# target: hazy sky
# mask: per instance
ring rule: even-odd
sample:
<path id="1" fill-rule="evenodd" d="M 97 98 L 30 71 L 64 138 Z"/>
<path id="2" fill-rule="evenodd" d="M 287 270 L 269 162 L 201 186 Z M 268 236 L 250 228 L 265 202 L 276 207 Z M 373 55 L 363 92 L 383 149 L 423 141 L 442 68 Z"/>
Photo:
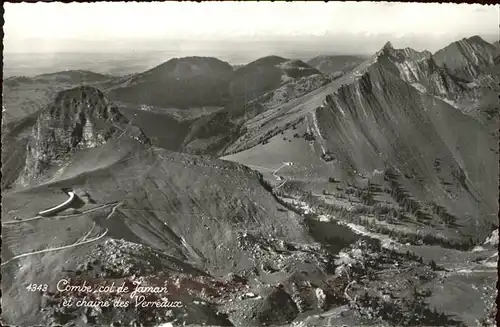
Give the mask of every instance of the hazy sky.
<path id="1" fill-rule="evenodd" d="M 224 40 L 244 42 L 268 42 L 287 41 L 327 43 L 328 48 L 337 52 L 372 51 L 372 47 L 378 47 L 390 39 L 395 46 L 410 46 L 435 50 L 458 38 L 479 34 L 491 38 L 498 38 L 499 28 L 499 7 L 462 4 L 426 4 L 351 2 L 344 3 L 304 2 L 285 3 L 225 2 L 181 3 L 177 2 L 153 3 L 133 3 L 102 2 L 98 3 L 5 3 L 4 47 L 6 52 L 107 51 L 130 50 L 168 50 L 179 39 L 190 45 L 205 39 L 205 44 L 221 45 Z"/>

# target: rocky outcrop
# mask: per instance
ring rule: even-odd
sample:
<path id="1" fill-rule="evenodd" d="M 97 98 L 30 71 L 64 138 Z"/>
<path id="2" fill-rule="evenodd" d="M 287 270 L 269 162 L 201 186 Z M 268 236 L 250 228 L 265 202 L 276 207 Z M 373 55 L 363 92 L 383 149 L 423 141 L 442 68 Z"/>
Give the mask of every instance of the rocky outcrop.
<path id="1" fill-rule="evenodd" d="M 74 153 L 80 150 L 96 147 L 103 144 L 109 139 L 125 135 L 144 143 L 150 142 L 139 129 L 129 124 L 128 120 L 120 112 L 117 107 L 108 101 L 100 90 L 89 86 L 82 86 L 57 93 L 54 101 L 41 111 L 33 127 L 26 149 L 25 167 L 19 178 L 21 184 L 26 185 L 32 182 L 49 169 L 61 165 Z"/>
<path id="2" fill-rule="evenodd" d="M 265 297 L 245 299 L 228 305 L 229 319 L 235 326 L 271 326 L 289 323 L 295 319 L 299 313 L 299 311 L 289 294 L 280 288 L 274 287 L 266 291 L 268 293 Z"/>
<path id="3" fill-rule="evenodd" d="M 494 64 L 494 60 L 498 53 L 499 49 L 493 45 L 487 42 L 477 35 L 472 37 L 463 39 L 452 43 L 446 47 L 436 52 L 434 55 L 437 65 L 444 67 L 450 73 L 466 80 L 471 81 L 479 75 L 483 69 Z"/>
<path id="4" fill-rule="evenodd" d="M 446 87 L 446 96 L 455 92 L 463 96 L 457 83 L 454 89 L 437 77 L 453 78 L 434 65 L 431 55 L 393 49 L 389 43 L 372 60 L 360 66 L 353 80 L 326 96 L 325 103 L 314 111 L 318 127 L 314 129 L 316 140 L 321 140 L 323 151 L 334 154 L 338 161 L 356 171 L 373 172 L 393 167 L 403 175 L 409 176 L 405 182 L 413 196 L 424 201 L 437 201 L 458 215 L 476 210 L 475 218 L 481 222 L 490 210 L 497 207 L 495 196 L 497 192 L 496 177 L 486 177 L 487 172 L 495 173 L 498 156 L 488 148 L 496 149 L 495 142 L 484 127 L 432 93 L 429 89 L 439 91 L 439 87 Z M 417 81 L 426 85 L 426 91 L 420 91 L 411 85 Z M 451 126 L 460 126 L 462 135 L 459 139 Z M 437 157 L 443 166 L 438 172 L 434 166 Z M 478 164 L 476 153 L 482 153 L 483 162 Z"/>
<path id="5" fill-rule="evenodd" d="M 437 64 L 433 55 L 428 51 L 419 52 L 410 48 L 400 49 L 394 49 L 389 41 L 376 55 L 379 62 L 387 69 L 397 74 L 400 78 L 409 83 L 418 90 L 422 92 L 447 97 L 464 91 L 465 87 L 464 83 L 454 76 L 451 75 L 444 69 Z"/>
<path id="6" fill-rule="evenodd" d="M 487 245 L 494 245 L 498 246 L 499 242 L 499 236 L 498 229 L 497 229 L 493 231 L 490 237 L 488 237 L 484 244 Z"/>

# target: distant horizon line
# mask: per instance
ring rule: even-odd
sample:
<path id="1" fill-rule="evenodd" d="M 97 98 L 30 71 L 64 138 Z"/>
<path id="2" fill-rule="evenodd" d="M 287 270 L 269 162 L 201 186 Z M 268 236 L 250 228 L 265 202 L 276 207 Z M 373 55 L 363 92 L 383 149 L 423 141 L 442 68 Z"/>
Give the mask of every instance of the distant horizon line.
<path id="1" fill-rule="evenodd" d="M 365 48 L 358 51 L 351 49 L 332 51 L 331 46 L 344 47 L 348 45 L 352 47 L 358 44 L 362 47 L 367 45 L 365 41 L 355 42 L 350 42 L 346 39 L 327 40 L 327 35 L 314 35 L 306 36 L 298 35 L 275 39 L 251 39 L 231 38 L 215 40 L 175 39 L 168 39 L 171 45 L 171 49 L 155 47 L 152 42 L 166 41 L 162 39 L 124 39 L 114 40 L 117 44 L 115 48 L 109 48 L 109 50 L 88 50 L 79 46 L 73 47 L 67 45 L 60 47 L 54 46 L 55 50 L 45 50 L 38 47 L 36 51 L 24 50 L 16 50 L 10 51 L 5 38 L 3 54 L 12 55 L 43 54 L 75 54 L 82 53 L 95 54 L 142 53 L 184 53 L 189 52 L 198 53 L 202 52 L 211 53 L 228 53 L 224 44 L 241 43 L 249 45 L 260 44 L 265 48 L 274 44 L 279 48 L 267 49 L 271 52 L 324 52 L 333 55 L 370 55 L 377 51 L 370 48 L 377 48 L 374 44 L 368 45 L 369 49 Z M 365 35 L 358 36 L 373 40 L 374 36 L 386 37 L 385 42 L 380 42 L 379 50 L 386 42 L 397 43 L 396 48 L 404 48 L 408 47 L 418 51 L 431 51 L 435 48 L 441 49 L 454 42 L 478 36 L 485 41 L 492 44 L 500 40 L 497 34 L 482 34 L 472 33 L 466 36 L 462 35 L 449 35 L 440 47 L 431 41 L 426 45 L 421 41 L 414 42 L 412 38 L 417 35 L 407 35 L 401 36 L 378 33 L 369 37 Z M 95 48 L 109 41 L 101 40 L 75 39 L 68 38 L 55 41 L 59 42 L 81 42 Z M 35 38 L 27 38 L 40 45 L 51 44 L 50 40 Z M 297 49 L 292 48 L 302 43 L 304 47 Z M 190 49 L 197 44 L 201 45 L 199 49 Z M 405 38 L 409 41 L 404 45 L 400 44 Z M 257 47 L 249 51 L 264 50 Z M 323 51 L 323 47 L 331 49 Z M 436 36 L 429 35 L 432 39 Z M 127 41 L 131 44 L 123 44 Z M 343 35 L 349 37 L 348 33 Z M 243 52 L 248 53 L 248 51 L 242 50 Z M 187 46 L 184 50 L 182 46 Z M 132 46 L 136 43 L 137 47 Z M 305 47 L 307 43 L 309 47 Z M 21 48 L 16 46 L 13 48 Z"/>
<path id="2" fill-rule="evenodd" d="M 98 55 L 115 54 L 123 54 L 124 51 L 129 51 L 126 53 L 160 53 L 178 53 L 181 51 L 165 50 L 143 50 L 139 51 L 133 50 L 116 50 L 114 51 L 108 51 L 102 52 L 92 51 L 66 51 L 44 52 L 5 52 L 2 54 L 21 55 L 36 55 L 43 54 L 48 55 L 52 54 L 56 55 L 67 54 L 94 54 Z M 369 56 L 371 53 L 365 53 L 337 52 L 339 53 L 317 50 L 309 50 L 312 52 L 321 53 L 316 56 L 325 56 L 329 55 L 340 56 Z M 178 55 L 173 57 L 215 57 L 218 55 L 212 54 L 194 54 L 190 55 Z M 263 56 L 283 56 L 283 54 L 276 54 L 271 51 L 269 55 Z M 232 53 L 232 55 L 237 56 L 240 55 L 237 53 Z M 225 55 L 231 55 L 229 51 Z M 219 54 L 224 56 L 224 53 Z"/>

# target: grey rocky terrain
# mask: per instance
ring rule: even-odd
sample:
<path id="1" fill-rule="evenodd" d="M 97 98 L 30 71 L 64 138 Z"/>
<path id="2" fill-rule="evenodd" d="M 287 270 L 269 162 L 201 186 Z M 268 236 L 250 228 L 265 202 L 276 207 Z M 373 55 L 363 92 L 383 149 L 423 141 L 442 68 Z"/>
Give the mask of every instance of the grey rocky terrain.
<path id="1" fill-rule="evenodd" d="M 338 326 L 494 326 L 498 249 L 498 105 L 498 48 L 475 36 L 455 42 L 436 53 L 394 48 L 390 42 L 369 58 L 334 57 L 304 61 L 274 56 L 264 57 L 236 69 L 215 57 L 190 57 L 173 59 L 143 73 L 115 77 L 79 71 L 50 74 L 33 78 L 8 78 L 5 92 L 9 121 L 2 125 L 2 188 L 2 326 L 169 326 Z M 20 106 L 13 99 L 38 83 L 47 83 L 42 104 L 26 110 L 30 92 Z M 75 200 L 51 215 L 39 214 L 66 201 L 70 191 Z M 111 284 L 127 286 L 128 291 L 91 292 Z M 324 71 L 326 65 L 342 72 L 337 75 Z M 62 290 L 56 287 L 64 279 L 69 288 Z M 49 287 L 29 289 L 33 283 Z"/>

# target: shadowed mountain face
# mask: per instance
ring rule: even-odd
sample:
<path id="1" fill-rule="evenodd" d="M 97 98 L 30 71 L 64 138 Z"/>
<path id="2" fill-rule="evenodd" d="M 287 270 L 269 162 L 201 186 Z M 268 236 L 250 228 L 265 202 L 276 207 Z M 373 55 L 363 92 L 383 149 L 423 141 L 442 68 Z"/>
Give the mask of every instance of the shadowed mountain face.
<path id="1" fill-rule="evenodd" d="M 245 104 L 270 91 L 277 89 L 284 83 L 312 75 L 318 75 L 322 73 L 299 60 L 290 60 L 276 56 L 269 56 L 261 58 L 246 65 L 236 70 L 232 76 L 230 86 L 230 91 L 232 95 L 234 105 L 241 108 Z M 235 110 L 242 110 L 238 108 Z"/>
<path id="2" fill-rule="evenodd" d="M 328 83 L 330 79 L 300 60 L 290 60 L 275 56 L 268 56 L 257 60 L 241 67 L 231 74 L 227 86 L 227 93 L 229 97 L 225 100 L 224 107 L 219 111 L 205 115 L 189 125 L 188 130 L 181 146 L 182 151 L 198 154 L 207 154 L 216 155 L 231 143 L 240 132 L 239 130 L 243 122 L 259 114 L 310 92 Z M 186 62 L 193 58 L 185 58 Z"/>
<path id="3" fill-rule="evenodd" d="M 331 74 L 335 76 L 339 76 L 344 73 L 348 72 L 357 66 L 366 59 L 358 56 L 329 55 L 331 56 L 319 56 L 311 59 L 307 61 L 307 64 L 317 69 L 321 72 L 325 74 Z"/>
<path id="4" fill-rule="evenodd" d="M 461 78 L 471 81 L 479 75 L 481 70 L 493 64 L 494 62 L 494 58 L 498 55 L 499 51 L 497 47 L 485 41 L 480 36 L 472 36 L 474 37 L 466 38 L 452 43 L 446 47 L 438 51 L 434 55 L 437 64 L 443 67 L 451 73 Z"/>
<path id="5" fill-rule="evenodd" d="M 299 60 L 290 60 L 275 56 L 269 56 L 257 60 L 244 66 L 236 71 L 233 75 L 230 86 L 233 97 L 233 101 L 231 105 L 231 114 L 234 116 L 242 116 L 247 120 L 278 105 L 299 97 L 329 82 L 329 78 L 325 76 L 318 70 Z"/>
<path id="6" fill-rule="evenodd" d="M 257 60 L 234 71 L 230 65 L 215 58 L 201 57 L 189 57 L 171 60 L 144 73 L 133 75 L 119 81 L 106 91 L 111 98 L 130 103 L 187 109 L 194 107 L 213 106 L 228 106 L 234 111 L 243 110 L 244 104 L 292 80 L 297 80 L 304 77 L 321 74 L 320 72 L 299 60 L 290 60 L 275 56 L 269 56 Z"/>
<path id="7" fill-rule="evenodd" d="M 229 101 L 228 84 L 233 68 L 227 63 L 211 57 L 187 57 L 172 59 L 146 72 L 130 76 L 116 82 L 107 92 L 110 98 L 132 103 L 185 109 L 192 107 L 215 106 L 223 106 Z"/>

